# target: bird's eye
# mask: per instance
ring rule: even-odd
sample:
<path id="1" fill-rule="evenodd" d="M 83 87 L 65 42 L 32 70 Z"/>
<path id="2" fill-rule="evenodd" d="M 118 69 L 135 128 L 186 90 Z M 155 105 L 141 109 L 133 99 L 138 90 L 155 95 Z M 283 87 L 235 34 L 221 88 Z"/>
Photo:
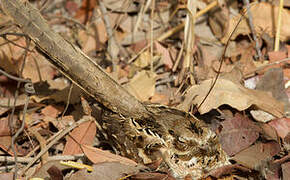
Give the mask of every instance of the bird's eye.
<path id="1" fill-rule="evenodd" d="M 178 137 L 178 141 L 181 143 L 186 143 L 186 140 L 184 138 L 180 137 Z"/>

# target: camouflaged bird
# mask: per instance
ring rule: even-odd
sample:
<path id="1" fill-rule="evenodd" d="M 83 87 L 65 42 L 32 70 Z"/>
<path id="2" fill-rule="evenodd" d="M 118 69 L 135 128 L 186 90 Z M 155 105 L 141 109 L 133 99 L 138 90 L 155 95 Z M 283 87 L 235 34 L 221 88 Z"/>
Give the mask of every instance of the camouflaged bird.
<path id="1" fill-rule="evenodd" d="M 100 122 L 103 129 L 108 137 L 106 139 L 111 141 L 112 144 L 122 155 L 135 160 L 138 162 L 149 163 L 160 158 L 162 158 L 174 177 L 181 178 L 189 174 L 194 179 L 200 178 L 213 169 L 229 164 L 228 157 L 224 151 L 222 150 L 215 133 L 210 130 L 207 125 L 194 117 L 175 109 L 171 109 L 167 107 L 153 107 L 147 106 L 148 110 L 152 113 L 152 117 L 143 119 L 130 119 L 114 114 L 105 114 Z"/>

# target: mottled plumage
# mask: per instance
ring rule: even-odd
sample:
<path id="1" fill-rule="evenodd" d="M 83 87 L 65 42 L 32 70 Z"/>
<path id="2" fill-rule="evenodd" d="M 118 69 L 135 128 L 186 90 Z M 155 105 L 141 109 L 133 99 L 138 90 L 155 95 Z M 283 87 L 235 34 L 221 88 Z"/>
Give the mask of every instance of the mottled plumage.
<path id="1" fill-rule="evenodd" d="M 122 155 L 140 162 L 148 163 L 161 157 L 170 169 L 172 173 L 175 177 L 183 177 L 189 174 L 195 179 L 202 177 L 206 172 L 224 165 L 228 164 L 228 158 L 224 151 L 222 150 L 215 133 L 210 130 L 207 125 L 194 117 L 175 109 L 171 109 L 167 107 L 148 106 L 148 110 L 153 113 L 150 118 L 138 119 L 130 119 L 114 114 L 105 114 L 101 120 L 102 126 L 108 137 L 107 139 L 120 151 Z"/>

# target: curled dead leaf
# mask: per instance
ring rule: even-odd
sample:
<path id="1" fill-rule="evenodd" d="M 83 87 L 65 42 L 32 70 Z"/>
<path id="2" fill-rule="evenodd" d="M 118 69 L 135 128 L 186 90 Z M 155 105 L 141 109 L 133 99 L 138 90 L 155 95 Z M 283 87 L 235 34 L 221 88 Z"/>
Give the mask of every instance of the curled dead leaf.
<path id="1" fill-rule="evenodd" d="M 204 102 L 198 110 L 202 114 L 206 113 L 213 109 L 215 109 L 224 104 L 226 104 L 241 111 L 246 109 L 253 105 L 260 109 L 273 115 L 277 117 L 283 117 L 284 113 L 284 109 L 283 104 L 279 102 L 267 93 L 263 91 L 254 90 L 246 88 L 240 84 L 237 84 L 229 80 L 223 79 L 218 79 L 214 87 Z M 206 96 L 214 81 L 212 78 L 208 80 L 204 81 L 199 85 L 195 85 L 188 89 L 186 93 L 184 102 L 181 103 L 178 108 L 183 110 L 188 111 L 191 105 L 195 103 L 198 107 Z"/>

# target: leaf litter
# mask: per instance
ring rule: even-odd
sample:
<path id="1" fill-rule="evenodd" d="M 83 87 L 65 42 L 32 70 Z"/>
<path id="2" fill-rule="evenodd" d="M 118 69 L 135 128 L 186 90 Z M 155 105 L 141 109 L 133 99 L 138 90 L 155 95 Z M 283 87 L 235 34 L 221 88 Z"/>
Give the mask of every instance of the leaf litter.
<path id="1" fill-rule="evenodd" d="M 103 1 L 106 12 L 102 11 L 101 6 L 96 0 L 85 0 L 79 1 L 72 0 L 40 4 L 33 1 L 29 1 L 41 9 L 51 27 L 69 41 L 75 44 L 105 69 L 135 97 L 145 103 L 159 103 L 193 113 L 206 120 L 210 127 L 215 127 L 222 147 L 233 161 L 233 165 L 228 166 L 209 173 L 208 179 L 215 177 L 222 179 L 247 178 L 277 178 L 289 179 L 290 166 L 287 157 L 290 151 L 289 98 L 289 59 L 290 55 L 289 36 L 289 7 L 286 2 L 281 12 L 282 21 L 280 36 L 280 49 L 273 51 L 279 11 L 277 4 L 271 1 L 251 3 L 249 10 L 253 16 L 244 15 L 239 23 L 245 4 L 239 2 L 227 3 L 227 1 L 213 2 L 214 8 L 196 17 L 193 30 L 194 40 L 189 62 L 185 60 L 186 50 L 184 34 L 189 33 L 184 27 L 186 14 L 190 11 L 184 8 L 189 0 L 173 2 L 164 0 L 155 2 L 155 8 L 147 6 L 145 2 L 128 0 L 116 1 Z M 14 99 L 17 83 L 7 78 L 5 74 L 0 76 L 0 136 L 1 170 L 0 179 L 11 178 L 15 161 L 6 159 L 14 156 L 11 146 L 12 136 L 23 121 L 23 113 L 25 113 L 24 130 L 14 144 L 18 157 L 35 158 L 39 152 L 45 152 L 37 162 L 24 173 L 24 177 L 64 179 L 176 179 L 167 172 L 157 171 L 162 162 L 150 169 L 124 157 L 112 153 L 118 153 L 109 144 L 98 138 L 97 134 L 102 134 L 102 128 L 93 118 L 99 118 L 102 107 L 89 99 L 89 106 L 95 107 L 88 111 L 80 104 L 82 91 L 77 87 L 71 87 L 69 80 L 64 77 L 36 51 L 34 44 L 24 49 L 27 45 L 24 36 L 1 35 L 0 58 L 0 66 L 5 72 L 25 78 L 30 78 L 38 89 L 29 102 L 28 112 L 22 112 L 25 102 L 24 87 L 20 86 L 16 103 Z M 85 169 L 75 171 L 77 167 L 61 166 L 60 161 L 68 158 L 93 168 L 91 174 Z M 56 137 L 83 117 L 89 117 L 90 121 L 83 122 L 55 142 Z M 1 34 L 10 32 L 9 17 L 1 12 L 0 17 L 1 27 L 5 27 Z M 256 58 L 256 43 L 252 37 L 253 33 L 257 34 L 263 58 Z M 196 0 L 198 13 L 210 6 L 210 2 Z M 250 17 L 253 21 L 255 32 L 250 29 L 248 22 Z M 28 162 L 18 162 L 20 169 L 24 169 Z M 112 39 L 109 31 L 113 32 L 116 43 L 109 43 Z M 48 159 L 61 155 L 61 159 L 53 161 Z M 26 55 L 25 65 L 22 74 L 21 69 Z M 212 119 L 206 119 L 213 114 L 218 114 Z M 14 28 L 13 34 L 22 32 Z M 227 47 L 224 56 L 222 50 Z M 219 78 L 213 83 L 219 72 Z M 51 142 L 55 145 L 48 147 Z M 109 27 L 105 17 L 110 23 Z M 223 57 L 222 67 L 220 61 Z M 236 26 L 234 33 L 230 35 Z"/>

